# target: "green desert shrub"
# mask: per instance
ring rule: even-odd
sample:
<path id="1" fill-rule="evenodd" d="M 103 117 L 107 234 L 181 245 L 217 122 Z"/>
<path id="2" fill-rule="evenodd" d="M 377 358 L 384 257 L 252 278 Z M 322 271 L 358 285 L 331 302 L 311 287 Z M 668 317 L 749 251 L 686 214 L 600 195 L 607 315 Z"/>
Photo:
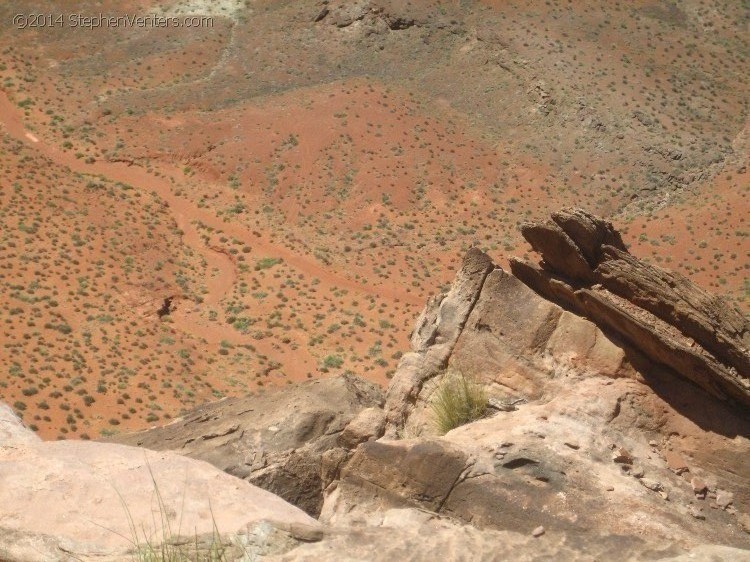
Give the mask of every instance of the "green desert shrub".
<path id="1" fill-rule="evenodd" d="M 433 394 L 430 404 L 434 417 L 435 426 L 441 435 L 455 428 L 483 417 L 486 413 L 488 401 L 487 395 L 482 385 L 460 373 L 448 372 Z"/>

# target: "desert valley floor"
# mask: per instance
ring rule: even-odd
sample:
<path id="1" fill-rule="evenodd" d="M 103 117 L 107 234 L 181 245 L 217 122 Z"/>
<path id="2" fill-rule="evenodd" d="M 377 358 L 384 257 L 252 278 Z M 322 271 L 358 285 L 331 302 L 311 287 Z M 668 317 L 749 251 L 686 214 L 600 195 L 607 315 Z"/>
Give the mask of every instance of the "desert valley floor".
<path id="1" fill-rule="evenodd" d="M 15 8 L 0 5 L 0 324 L 0 396 L 45 439 L 90 438 L 160 424 L 205 401 L 348 371 L 385 386 L 408 347 L 408 335 L 424 303 L 451 280 L 468 247 L 482 247 L 499 265 L 530 252 L 518 233 L 518 224 L 575 204 L 612 219 L 635 255 L 684 274 L 705 288 L 726 296 L 745 313 L 750 309 L 750 252 L 747 95 L 750 72 L 745 13 L 739 3 L 711 1 L 614 3 L 606 8 L 599 2 L 329 2 L 324 14 L 318 2 L 108 2 L 66 3 L 66 12 L 93 10 L 112 14 L 193 9 L 213 18 L 210 29 L 19 29 L 8 26 Z M 59 12 L 58 2 L 27 2 L 32 12 Z"/>

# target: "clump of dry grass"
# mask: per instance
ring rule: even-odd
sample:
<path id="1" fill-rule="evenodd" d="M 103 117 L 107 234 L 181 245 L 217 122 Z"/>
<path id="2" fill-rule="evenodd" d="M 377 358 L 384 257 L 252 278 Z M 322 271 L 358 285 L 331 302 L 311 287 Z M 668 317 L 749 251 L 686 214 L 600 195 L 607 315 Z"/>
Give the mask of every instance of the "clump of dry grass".
<path id="1" fill-rule="evenodd" d="M 482 385 L 460 373 L 450 372 L 444 376 L 443 380 L 433 394 L 430 405 L 434 415 L 434 422 L 440 434 L 444 434 L 455 428 L 483 417 L 486 413 L 488 401 L 486 391 Z"/>

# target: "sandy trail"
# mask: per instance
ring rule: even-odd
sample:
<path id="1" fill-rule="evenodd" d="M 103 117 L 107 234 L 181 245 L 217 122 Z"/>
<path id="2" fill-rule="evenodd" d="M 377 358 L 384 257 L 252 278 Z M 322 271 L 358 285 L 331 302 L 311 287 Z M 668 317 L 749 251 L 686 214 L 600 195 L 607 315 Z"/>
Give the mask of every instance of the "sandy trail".
<path id="1" fill-rule="evenodd" d="M 173 189 L 188 178 L 175 166 L 159 163 L 159 177 L 138 166 L 120 162 L 97 161 L 88 163 L 48 143 L 43 139 L 26 130 L 20 111 L 10 100 L 4 91 L 0 91 L 0 125 L 6 132 L 56 163 L 83 174 L 98 175 L 115 182 L 121 182 L 142 190 L 154 192 L 167 203 L 178 226 L 183 233 L 183 242 L 204 258 L 207 266 L 205 283 L 208 292 L 204 296 L 204 304 L 216 307 L 231 291 L 237 279 L 235 264 L 225 252 L 206 246 L 196 225 L 198 223 L 211 227 L 239 240 L 248 241 L 259 254 L 283 259 L 286 263 L 307 276 L 318 278 L 321 282 L 339 289 L 346 289 L 354 293 L 388 298 L 419 306 L 423 303 L 420 298 L 397 287 L 375 288 L 358 283 L 328 270 L 306 257 L 295 254 L 287 248 L 262 240 L 241 224 L 225 222 L 210 211 L 174 194 Z M 177 309 L 173 317 L 176 325 L 184 332 L 211 343 L 218 343 L 225 340 L 234 343 L 245 343 L 247 336 L 222 323 L 207 323 L 200 318 L 199 305 Z M 307 351 L 304 363 L 314 360 Z"/>
<path id="2" fill-rule="evenodd" d="M 55 163 L 66 167 L 75 172 L 94 175 L 100 175 L 112 181 L 125 183 L 139 189 L 156 192 L 169 206 L 178 228 L 183 232 L 182 241 L 203 256 L 207 266 L 206 285 L 208 292 L 204 297 L 205 304 L 216 305 L 231 290 L 236 280 L 236 270 L 233 262 L 226 254 L 206 247 L 203 243 L 199 232 L 192 222 L 194 209 L 189 203 L 172 194 L 170 182 L 164 178 L 157 177 L 136 166 L 132 166 L 122 163 L 97 162 L 87 164 L 74 156 L 51 145 L 26 130 L 17 109 L 4 92 L 0 92 L 0 123 L 5 131 L 15 138 L 28 144 Z M 193 335 L 210 341 L 215 340 L 217 335 L 206 333 L 208 327 L 191 324 L 181 324 L 181 329 Z M 216 329 L 226 333 L 221 334 L 218 341 L 232 334 L 233 330 L 217 326 Z"/>

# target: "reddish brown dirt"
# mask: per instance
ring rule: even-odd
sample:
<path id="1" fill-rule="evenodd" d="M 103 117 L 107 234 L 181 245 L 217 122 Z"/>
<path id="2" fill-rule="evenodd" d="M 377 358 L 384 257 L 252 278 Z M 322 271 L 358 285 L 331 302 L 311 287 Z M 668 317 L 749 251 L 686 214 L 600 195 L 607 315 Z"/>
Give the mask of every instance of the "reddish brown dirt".
<path id="1" fill-rule="evenodd" d="M 0 392 L 46 438 L 94 435 L 161 422 L 195 403 L 300 379 L 350 371 L 385 385 L 407 345 L 409 329 L 426 299 L 450 281 L 463 251 L 478 244 L 503 265 L 507 256 L 525 252 L 516 224 L 572 204 L 612 217 L 635 253 L 677 269 L 748 309 L 747 172 L 740 173 L 745 146 L 732 146 L 746 99 L 746 62 L 736 44 L 736 6 L 712 1 L 708 9 L 691 1 L 671 11 L 648 1 L 608 7 L 599 2 L 558 3 L 486 2 L 468 11 L 459 3 L 441 4 L 441 26 L 428 23 L 438 8 L 421 1 L 387 8 L 412 10 L 420 23 L 401 32 L 374 32 L 361 22 L 345 28 L 311 20 L 312 3 L 263 3 L 243 21 L 218 16 L 213 29 L 111 30 L 11 30 L 0 37 L 2 100 L 0 286 L 3 295 L 0 369 L 8 371 Z M 148 10 L 147 0 L 101 4 L 102 11 Z M 157 313 L 171 297 L 171 311 L 160 319 Z M 697 28 L 713 30 L 696 43 Z"/>
<path id="2" fill-rule="evenodd" d="M 626 233 L 632 244 L 630 250 L 637 255 L 650 258 L 655 264 L 678 271 L 713 292 L 737 295 L 734 300 L 739 307 L 748 310 L 750 306 L 750 245 L 748 241 L 750 234 L 750 182 L 747 171 L 739 172 L 735 169 L 718 175 L 695 192 L 684 195 L 675 203 L 644 216 L 635 217 L 627 226 Z"/>
<path id="3" fill-rule="evenodd" d="M 255 235 L 240 224 L 226 224 L 209 211 L 173 194 L 174 176 L 167 176 L 165 169 L 179 177 L 181 173 L 164 164 L 158 177 L 138 167 L 120 163 L 102 161 L 87 163 L 71 154 L 53 147 L 26 131 L 13 105 L 3 95 L 0 105 L 4 131 L 56 165 L 66 167 L 70 172 L 86 174 L 152 192 L 171 215 L 180 234 L 181 243 L 201 258 L 205 269 L 205 288 L 198 304 L 187 297 L 176 300 L 170 319 L 176 329 L 193 339 L 223 349 L 233 346 L 247 346 L 250 338 L 225 322 L 227 314 L 221 311 L 220 305 L 236 287 L 237 276 L 235 262 L 228 250 L 207 243 L 198 229 L 212 229 L 236 240 L 255 239 Z M 277 270 L 287 270 L 287 277 L 311 278 L 314 284 L 341 294 L 361 295 L 364 299 L 391 299 L 398 303 L 400 298 L 413 307 L 421 305 L 420 299 L 395 287 L 383 291 L 368 287 L 333 272 L 276 244 L 261 241 L 254 243 L 254 251 L 243 254 L 245 259 L 273 256 L 283 262 L 269 266 Z M 284 380 L 293 380 L 315 371 L 318 361 L 308 350 L 310 333 L 303 328 L 291 329 L 280 326 L 293 351 L 292 357 L 293 367 L 283 374 Z M 255 335 L 252 347 L 261 356 L 283 359 L 289 352 L 263 334 Z M 376 338 L 358 339 L 378 349 L 373 354 L 380 354 Z M 282 368 L 283 362 L 272 359 L 270 371 Z M 53 427 L 61 421 L 56 417 L 46 421 Z M 339 368 L 337 358 L 326 368 Z M 265 271 L 261 270 L 257 275 L 265 277 Z M 160 403 L 162 407 L 170 408 L 169 404 Z M 376 376 L 374 380 L 386 380 Z"/>

